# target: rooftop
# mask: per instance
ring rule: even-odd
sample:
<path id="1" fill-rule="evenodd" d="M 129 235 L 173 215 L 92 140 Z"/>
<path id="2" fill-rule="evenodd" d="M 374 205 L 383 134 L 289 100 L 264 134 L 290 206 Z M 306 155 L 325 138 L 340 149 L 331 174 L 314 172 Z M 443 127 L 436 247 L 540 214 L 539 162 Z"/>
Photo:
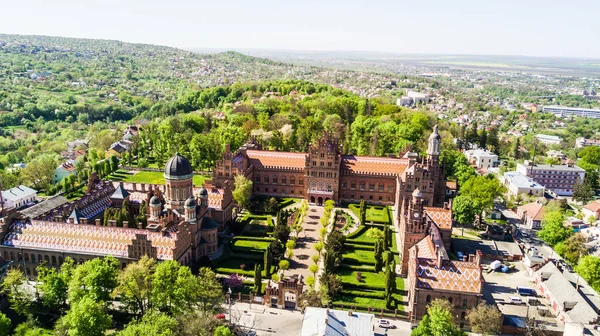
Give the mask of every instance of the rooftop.
<path id="1" fill-rule="evenodd" d="M 544 209 L 542 204 L 537 202 L 532 202 L 519 207 L 518 206 L 518 211 L 519 211 L 523 213 L 527 212 L 526 216 L 533 219 L 534 220 L 539 221 L 537 220 L 542 220 L 544 215 Z"/>
<path id="2" fill-rule="evenodd" d="M 373 336 L 374 332 L 373 327 L 374 314 L 360 313 L 354 312 L 350 314 L 346 311 L 337 310 L 313 307 L 306 307 L 304 315 L 301 336 L 367 336 Z"/>
<path id="3" fill-rule="evenodd" d="M 284 167 L 305 169 L 307 153 L 279 152 L 275 151 L 247 150 L 246 153 L 252 166 L 263 168 L 277 168 Z"/>
<path id="4" fill-rule="evenodd" d="M 33 195 L 37 194 L 37 191 L 33 189 L 23 185 L 20 185 L 20 186 L 9 189 L 5 191 L 2 191 L 2 198 L 6 200 L 15 201 L 32 196 Z"/>
<path id="5" fill-rule="evenodd" d="M 540 134 L 536 134 L 535 137 L 542 140 L 560 141 L 562 141 L 562 139 L 560 137 L 552 135 Z"/>
<path id="6" fill-rule="evenodd" d="M 58 195 L 49 198 L 46 200 L 26 209 L 20 211 L 24 216 L 33 219 L 45 214 L 50 211 L 64 204 L 69 202 L 65 197 Z"/>
<path id="7" fill-rule="evenodd" d="M 446 209 L 438 207 L 424 207 L 425 212 L 429 217 L 439 228 L 444 229 L 452 229 L 452 212 L 450 209 Z"/>
<path id="8" fill-rule="evenodd" d="M 541 185 L 529 178 L 515 171 L 510 171 L 512 172 L 505 172 L 503 176 L 505 179 L 509 180 L 511 184 L 516 186 L 520 188 L 535 188 L 544 189 L 544 186 Z"/>
<path id="9" fill-rule="evenodd" d="M 403 173 L 407 166 L 406 162 L 403 160 L 395 158 L 358 156 L 350 155 L 342 156 L 341 170 L 346 172 L 349 174 L 364 174 L 395 175 L 399 175 Z"/>
<path id="10" fill-rule="evenodd" d="M 517 165 L 520 166 L 524 167 L 524 169 L 537 171 L 542 170 L 564 171 L 585 172 L 585 170 L 577 166 L 559 165 L 537 164 L 533 166 L 527 165 L 520 163 Z"/>

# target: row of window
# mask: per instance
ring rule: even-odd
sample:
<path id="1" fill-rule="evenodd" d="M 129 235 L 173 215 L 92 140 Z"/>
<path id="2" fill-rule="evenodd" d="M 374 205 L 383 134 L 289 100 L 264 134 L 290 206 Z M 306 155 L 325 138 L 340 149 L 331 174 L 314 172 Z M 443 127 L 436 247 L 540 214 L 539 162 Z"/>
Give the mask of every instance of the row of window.
<path id="1" fill-rule="evenodd" d="M 353 194 L 350 195 L 350 197 L 348 197 L 348 194 L 342 194 L 342 198 L 354 200 L 355 199 L 355 195 Z M 388 202 L 392 201 L 392 197 L 388 195 L 387 200 Z M 383 201 L 383 196 L 378 196 L 378 201 Z M 373 195 L 369 195 L 369 200 L 374 200 L 374 196 Z M 361 195 L 359 197 L 360 200 L 364 199 L 364 197 L 365 196 Z"/>
<path id="2" fill-rule="evenodd" d="M 384 192 L 385 190 L 385 185 L 383 184 L 378 184 L 376 189 L 380 192 Z M 371 191 L 375 191 L 376 184 L 372 183 L 368 185 L 368 190 Z M 359 185 L 359 190 L 365 190 L 366 184 L 365 182 L 360 182 Z M 351 182 L 350 185 L 350 189 L 352 190 L 356 190 L 357 184 L 356 182 Z M 347 189 L 347 183 L 346 181 L 342 181 L 341 185 L 341 189 Z M 389 192 L 393 192 L 394 190 L 394 185 L 388 185 L 387 190 Z"/>
<path id="3" fill-rule="evenodd" d="M 319 166 L 321 167 L 325 167 L 325 162 L 323 161 L 319 161 Z M 333 163 L 331 162 L 327 162 L 327 167 L 331 168 L 332 166 L 333 168 Z M 312 166 L 315 167 L 317 166 L 317 161 L 312 161 Z"/>
<path id="4" fill-rule="evenodd" d="M 277 188 L 273 188 L 271 189 L 268 187 L 260 188 L 262 187 L 255 187 L 255 191 L 257 192 L 272 193 L 278 193 L 278 189 Z M 284 195 L 287 194 L 286 189 L 280 189 L 280 194 Z M 291 194 L 295 194 L 295 190 L 294 189 L 290 189 L 289 192 Z M 301 195 L 303 195 L 303 191 L 301 190 L 299 190 L 298 194 Z"/>
<path id="5" fill-rule="evenodd" d="M 310 174 L 311 177 L 318 177 L 325 178 L 323 177 L 332 178 L 337 178 L 337 173 L 335 172 L 321 172 L 311 171 Z"/>
<path id="6" fill-rule="evenodd" d="M 288 180 L 287 177 L 283 177 L 279 178 L 280 177 L 275 176 L 271 178 L 268 176 L 264 176 L 262 179 L 262 183 L 268 184 L 269 183 L 276 184 L 280 184 L 284 185 L 288 184 Z M 289 180 L 289 185 L 295 185 L 296 183 L 296 178 L 294 177 L 290 177 Z M 261 177 L 260 175 L 256 175 L 254 179 L 256 184 L 257 183 L 261 183 Z M 303 179 L 299 179 L 297 184 L 301 186 L 305 183 Z"/>

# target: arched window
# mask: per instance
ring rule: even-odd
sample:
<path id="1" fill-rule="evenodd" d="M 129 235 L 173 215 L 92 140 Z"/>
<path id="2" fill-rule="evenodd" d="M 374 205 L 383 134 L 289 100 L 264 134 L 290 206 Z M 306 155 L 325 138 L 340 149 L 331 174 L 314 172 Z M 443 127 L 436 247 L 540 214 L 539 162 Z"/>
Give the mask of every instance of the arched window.
<path id="1" fill-rule="evenodd" d="M 41 263 L 43 262 L 43 258 L 41 254 L 38 254 L 38 262 Z"/>
<path id="2" fill-rule="evenodd" d="M 26 253 L 25 252 L 24 257 L 25 262 L 29 262 L 29 255 L 30 254 Z"/>
<path id="3" fill-rule="evenodd" d="M 50 263 L 50 259 L 48 255 L 45 255 L 44 257 L 44 261 L 48 264 Z"/>
<path id="4" fill-rule="evenodd" d="M 463 305 L 462 303 L 463 308 L 467 308 L 467 299 L 463 299 Z"/>
<path id="5" fill-rule="evenodd" d="M 431 296 L 429 295 L 427 295 L 426 299 L 426 303 L 430 303 L 431 301 Z"/>
<path id="6" fill-rule="evenodd" d="M 311 184 L 311 189 L 313 189 L 313 190 L 317 188 L 317 183 L 316 181 L 312 181 Z"/>
<path id="7" fill-rule="evenodd" d="M 329 181 L 329 183 L 327 183 L 327 191 L 331 192 L 332 190 L 332 185 Z"/>
<path id="8" fill-rule="evenodd" d="M 31 261 L 32 263 L 36 263 L 36 256 L 37 255 L 33 254 L 31 256 Z"/>
<path id="9" fill-rule="evenodd" d="M 51 257 L 52 265 L 56 265 L 56 259 L 57 261 L 56 256 L 53 256 Z"/>
<path id="10" fill-rule="evenodd" d="M 59 264 L 62 265 L 63 261 L 63 257 L 61 256 L 59 256 L 58 259 Z"/>
<path id="11" fill-rule="evenodd" d="M 463 320 L 465 319 L 466 315 L 466 313 L 465 312 L 461 312 L 460 319 Z"/>
<path id="12" fill-rule="evenodd" d="M 448 299 L 451 304 L 453 303 L 453 298 L 452 297 L 448 297 L 450 298 Z"/>

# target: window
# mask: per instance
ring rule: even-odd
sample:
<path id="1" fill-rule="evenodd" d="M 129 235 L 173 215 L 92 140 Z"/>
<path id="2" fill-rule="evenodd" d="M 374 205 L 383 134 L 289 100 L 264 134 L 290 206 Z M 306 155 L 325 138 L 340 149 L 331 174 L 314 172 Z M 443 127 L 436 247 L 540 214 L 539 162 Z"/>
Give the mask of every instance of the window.
<path id="1" fill-rule="evenodd" d="M 356 198 L 355 197 L 353 194 L 349 197 L 352 199 Z"/>
<path id="2" fill-rule="evenodd" d="M 281 184 L 286 184 L 287 180 L 285 177 L 282 177 L 281 182 Z"/>
<path id="3" fill-rule="evenodd" d="M 467 308 L 467 299 L 463 299 L 462 306 L 463 308 Z"/>
<path id="4" fill-rule="evenodd" d="M 365 182 L 361 182 L 360 185 L 360 190 L 365 190 Z"/>
<path id="5" fill-rule="evenodd" d="M 324 162 L 322 161 L 320 161 L 320 166 L 323 167 L 324 167 Z"/>
<path id="6" fill-rule="evenodd" d="M 316 166 L 316 161 L 313 161 L 312 164 L 314 166 Z"/>
<path id="7" fill-rule="evenodd" d="M 449 297 L 448 301 L 452 304 L 453 302 L 453 297 Z"/>
<path id="8" fill-rule="evenodd" d="M 370 200 L 373 200 L 373 196 L 371 194 L 369 197 Z"/>
<path id="9" fill-rule="evenodd" d="M 346 182 L 342 182 L 341 187 L 342 189 L 346 189 L 346 184 L 347 186 Z"/>
<path id="10" fill-rule="evenodd" d="M 293 189 L 289 192 L 292 194 L 294 194 L 294 190 Z"/>
<path id="11" fill-rule="evenodd" d="M 303 185 L 303 179 L 300 179 L 299 181 L 299 185 Z"/>
<path id="12" fill-rule="evenodd" d="M 295 185 L 295 178 L 290 178 L 290 185 Z"/>
<path id="13" fill-rule="evenodd" d="M 388 192 L 392 192 L 394 191 L 394 187 L 393 185 L 389 185 L 388 188 Z M 409 184 L 408 186 L 409 190 L 411 187 Z"/>
<path id="14" fill-rule="evenodd" d="M 379 191 L 382 192 L 386 189 L 385 188 L 383 184 L 379 184 Z"/>
<path id="15" fill-rule="evenodd" d="M 379 196 L 378 200 L 379 198 L 379 201 L 382 201 L 382 196 Z"/>
<path id="16" fill-rule="evenodd" d="M 261 179 L 261 177 L 260 176 L 256 176 L 255 178 L 255 182 L 258 183 L 260 183 Z"/>
<path id="17" fill-rule="evenodd" d="M 431 301 L 431 296 L 429 295 L 427 295 L 426 299 L 426 303 L 430 303 Z"/>
<path id="18" fill-rule="evenodd" d="M 356 189 L 356 183 L 355 182 L 351 182 L 351 188 L 352 190 Z"/>
<path id="19" fill-rule="evenodd" d="M 279 183 L 278 182 L 278 178 L 277 177 L 273 177 L 272 183 L 275 184 Z"/>
<path id="20" fill-rule="evenodd" d="M 264 176 L 264 183 L 269 183 L 269 177 L 268 176 Z"/>
<path id="21" fill-rule="evenodd" d="M 322 160 L 325 156 L 325 154 L 324 153 L 320 153 L 320 158 L 322 158 Z"/>
<path id="22" fill-rule="evenodd" d="M 327 165 L 328 167 L 332 167 L 332 162 L 328 162 Z"/>
<path id="23" fill-rule="evenodd" d="M 369 184 L 369 189 L 370 191 L 374 191 L 375 187 L 375 184 Z"/>
<path id="24" fill-rule="evenodd" d="M 276 193 L 277 192 L 277 188 L 273 188 L 273 192 Z"/>

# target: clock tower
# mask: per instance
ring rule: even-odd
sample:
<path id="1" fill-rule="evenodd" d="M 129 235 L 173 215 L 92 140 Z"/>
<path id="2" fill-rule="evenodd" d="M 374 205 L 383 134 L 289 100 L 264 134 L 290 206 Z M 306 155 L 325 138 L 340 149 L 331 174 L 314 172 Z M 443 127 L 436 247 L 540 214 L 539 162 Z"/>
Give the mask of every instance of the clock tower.
<path id="1" fill-rule="evenodd" d="M 406 275 L 409 257 L 409 249 L 426 236 L 427 232 L 427 223 L 425 217 L 423 199 L 423 195 L 419 188 L 418 188 L 413 191 L 411 199 L 404 202 L 404 216 L 401 217 L 400 224 L 400 233 L 403 247 L 401 251 L 400 259 L 402 260 L 401 273 Z"/>

